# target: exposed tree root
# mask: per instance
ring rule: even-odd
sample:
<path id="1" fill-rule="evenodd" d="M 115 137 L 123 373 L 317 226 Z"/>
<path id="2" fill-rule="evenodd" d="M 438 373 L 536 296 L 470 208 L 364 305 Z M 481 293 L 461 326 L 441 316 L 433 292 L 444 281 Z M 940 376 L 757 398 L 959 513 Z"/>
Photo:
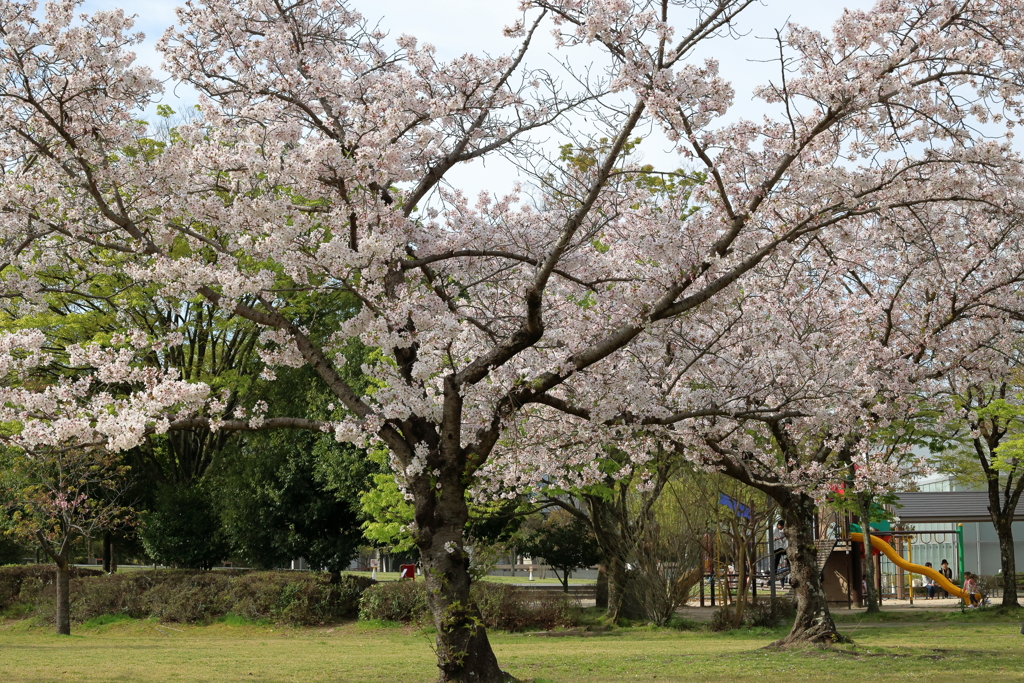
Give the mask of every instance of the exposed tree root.
<path id="1" fill-rule="evenodd" d="M 827 649 L 831 646 L 839 644 L 850 644 L 854 642 L 852 638 L 843 635 L 833 629 L 824 629 L 818 630 L 813 629 L 790 634 L 783 638 L 770 643 L 765 649 L 782 649 L 797 648 L 807 646 L 813 646 Z"/>

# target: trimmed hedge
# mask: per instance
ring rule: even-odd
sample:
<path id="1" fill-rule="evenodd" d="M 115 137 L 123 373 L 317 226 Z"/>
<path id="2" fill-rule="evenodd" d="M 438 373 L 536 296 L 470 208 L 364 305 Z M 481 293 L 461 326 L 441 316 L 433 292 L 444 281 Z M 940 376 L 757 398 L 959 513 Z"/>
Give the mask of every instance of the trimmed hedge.
<path id="1" fill-rule="evenodd" d="M 580 606 L 576 599 L 564 593 L 522 591 L 509 584 L 478 582 L 471 586 L 471 595 L 480 610 L 483 623 L 487 628 L 507 631 L 548 630 L 558 627 L 573 627 L 579 624 Z M 360 599 L 359 619 L 420 623 L 428 621 L 430 617 L 425 582 L 399 581 L 378 584 L 367 589 Z"/>
<path id="2" fill-rule="evenodd" d="M 126 571 L 107 576 L 87 569 L 73 576 L 71 587 L 71 617 L 77 623 L 103 615 L 124 614 L 134 618 L 155 617 L 169 622 L 204 623 L 231 613 L 249 619 L 264 619 L 297 625 L 319 625 L 357 617 L 361 593 L 376 582 L 366 577 L 344 575 L 339 578 L 317 573 L 168 570 Z M 44 566 L 0 568 L 0 611 L 19 605 L 48 620 L 53 619 L 54 607 L 53 568 Z"/>
<path id="3" fill-rule="evenodd" d="M 55 595 L 56 568 L 52 565 L 12 565 L 0 567 L 0 613 L 18 605 L 34 606 L 41 600 L 47 600 L 52 603 Z M 98 577 L 103 575 L 103 571 L 83 568 L 71 567 L 70 574 L 72 580 L 88 577 Z"/>
<path id="4" fill-rule="evenodd" d="M 361 596 L 358 615 L 360 620 L 377 620 L 410 623 L 422 622 L 428 620 L 429 610 L 425 583 L 406 580 L 402 581 L 380 583 L 367 589 Z"/>

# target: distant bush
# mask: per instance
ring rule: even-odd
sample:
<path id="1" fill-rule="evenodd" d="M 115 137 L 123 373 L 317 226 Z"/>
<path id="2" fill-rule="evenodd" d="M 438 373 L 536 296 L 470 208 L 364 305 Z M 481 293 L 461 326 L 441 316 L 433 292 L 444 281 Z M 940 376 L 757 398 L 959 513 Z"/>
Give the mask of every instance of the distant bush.
<path id="1" fill-rule="evenodd" d="M 199 572 L 187 570 L 156 570 L 125 572 L 109 575 L 87 570 L 75 570 L 71 587 L 71 613 L 74 621 L 83 622 L 106 615 L 126 615 L 133 618 L 156 617 L 165 621 L 188 623 L 205 623 L 230 614 L 251 620 L 263 619 L 298 625 L 318 625 L 357 617 L 360 594 L 375 582 L 366 577 L 286 572 Z M 34 605 L 34 613 L 52 620 L 54 594 L 51 575 L 34 566 L 0 568 L 0 610 L 20 602 Z"/>
<path id="2" fill-rule="evenodd" d="M 745 605 L 743 616 L 743 624 L 749 627 L 775 628 L 796 618 L 796 607 L 794 602 L 787 598 L 778 598 L 774 600 L 760 599 Z M 724 605 L 714 612 L 707 628 L 714 632 L 733 630 L 735 622 L 735 605 Z"/>
<path id="3" fill-rule="evenodd" d="M 529 602 L 525 592 L 507 584 L 477 582 L 471 587 L 471 594 L 476 602 L 486 627 L 509 631 L 520 631 L 532 625 L 536 610 L 532 609 L 533 605 Z M 539 628 L 550 628 L 550 625 Z"/>
<path id="4" fill-rule="evenodd" d="M 745 621 L 752 627 L 774 628 L 794 620 L 796 615 L 796 604 L 788 598 L 777 598 L 773 599 L 759 599 L 754 603 L 747 605 L 745 612 Z"/>
<path id="5" fill-rule="evenodd" d="M 273 619 L 277 621 L 298 625 L 322 624 L 348 619 L 354 619 L 358 616 L 361 594 L 377 582 L 367 577 L 344 575 L 332 582 L 328 574 L 299 575 L 283 573 L 254 572 L 241 577 L 234 582 L 232 591 L 233 605 L 229 612 L 250 619 Z M 311 575 L 315 580 L 296 580 Z M 282 584 L 282 578 L 291 579 Z"/>
<path id="6" fill-rule="evenodd" d="M 987 604 L 989 598 L 996 596 L 1001 596 L 1003 589 L 1003 577 L 1001 573 L 994 575 L 979 575 L 977 582 L 977 592 L 981 593 L 983 597 L 983 602 Z"/>
<path id="7" fill-rule="evenodd" d="M 477 581 L 471 588 L 471 595 L 480 610 L 485 628 L 509 631 L 538 630 L 575 626 L 579 624 L 580 609 L 578 601 L 566 594 L 543 591 L 525 591 L 510 585 Z M 429 617 L 426 587 L 423 582 L 401 581 L 377 584 L 364 592 L 360 603 L 359 618 L 365 620 L 376 620 L 415 623 L 426 621 Z"/>
<path id="8" fill-rule="evenodd" d="M 713 612 L 711 619 L 708 624 L 708 629 L 713 632 L 732 630 L 734 627 L 735 605 L 723 605 Z"/>
<path id="9" fill-rule="evenodd" d="M 507 584 L 480 582 L 474 584 L 471 592 L 481 612 L 482 618 L 487 628 L 510 631 L 535 630 L 549 630 L 558 627 L 573 627 L 578 625 L 581 612 L 579 601 L 568 594 L 545 591 L 526 591 Z"/>

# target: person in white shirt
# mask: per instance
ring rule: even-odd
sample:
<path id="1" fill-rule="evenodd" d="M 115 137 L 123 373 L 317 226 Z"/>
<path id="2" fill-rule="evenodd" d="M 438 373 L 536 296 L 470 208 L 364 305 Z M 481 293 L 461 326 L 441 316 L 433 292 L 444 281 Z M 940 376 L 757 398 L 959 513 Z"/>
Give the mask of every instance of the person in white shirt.
<path id="1" fill-rule="evenodd" d="M 925 576 L 924 578 L 927 591 L 927 597 L 929 600 L 935 598 L 938 587 L 935 579 L 929 576 Z M 929 568 L 933 566 L 931 562 L 926 562 L 925 566 Z"/>

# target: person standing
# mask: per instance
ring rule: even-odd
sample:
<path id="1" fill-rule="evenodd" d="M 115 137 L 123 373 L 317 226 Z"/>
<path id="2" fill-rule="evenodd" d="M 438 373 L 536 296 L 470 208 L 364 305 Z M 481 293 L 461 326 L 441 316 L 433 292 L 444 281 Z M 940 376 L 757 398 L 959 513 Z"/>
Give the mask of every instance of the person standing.
<path id="1" fill-rule="evenodd" d="M 970 572 L 966 572 L 964 578 L 963 585 L 963 589 L 968 595 L 970 603 L 970 608 L 975 608 L 979 606 L 979 603 L 975 596 L 977 589 L 977 579 L 976 575 Z"/>
<path id="2" fill-rule="evenodd" d="M 778 576 L 778 570 L 780 562 L 785 555 L 788 544 L 785 534 L 785 525 L 783 521 L 779 520 L 773 532 L 774 555 L 773 556 L 773 572 L 776 577 Z M 784 585 L 786 581 L 782 580 L 779 585 Z"/>
<path id="3" fill-rule="evenodd" d="M 940 564 L 939 573 L 952 583 L 952 571 L 946 559 L 943 559 Z M 942 597 L 946 598 L 950 597 L 948 593 L 945 589 L 942 589 Z"/>

